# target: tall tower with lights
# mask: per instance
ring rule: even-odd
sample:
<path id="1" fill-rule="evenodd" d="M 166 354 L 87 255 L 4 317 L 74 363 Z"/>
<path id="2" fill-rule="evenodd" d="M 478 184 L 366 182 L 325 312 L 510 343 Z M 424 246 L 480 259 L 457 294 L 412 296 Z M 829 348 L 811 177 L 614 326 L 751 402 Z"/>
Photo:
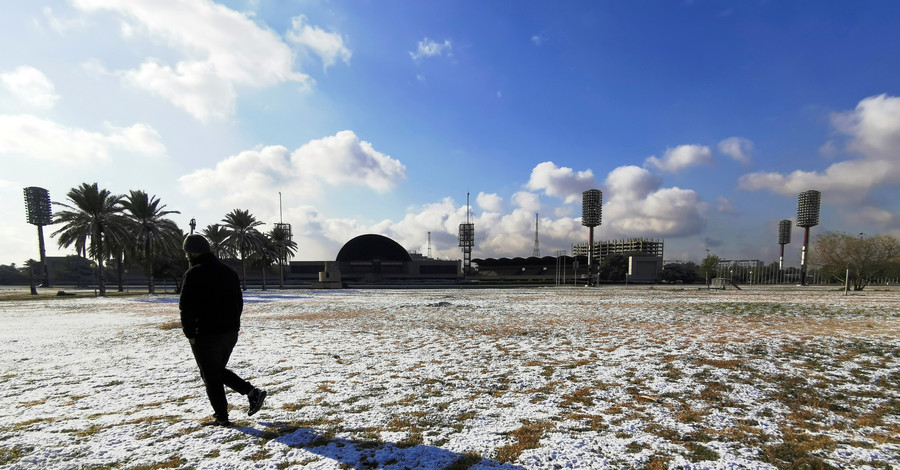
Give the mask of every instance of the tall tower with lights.
<path id="1" fill-rule="evenodd" d="M 535 234 L 534 247 L 532 257 L 540 257 L 539 230 L 538 232 L 539 222 L 539 214 L 536 213 L 535 218 Z"/>
<path id="2" fill-rule="evenodd" d="M 44 287 L 50 287 L 48 270 L 46 262 L 45 248 L 43 232 L 43 226 L 52 224 L 51 204 L 49 193 L 46 189 L 38 187 L 28 187 L 24 189 L 27 218 L 28 223 L 37 226 L 39 243 L 40 259 L 41 266 L 40 267 L 41 285 Z"/>
<path id="3" fill-rule="evenodd" d="M 797 210 L 797 226 L 804 228 L 804 236 L 801 254 L 801 271 L 800 275 L 801 285 L 807 285 L 806 281 L 808 254 L 808 248 L 810 228 L 819 224 L 819 219 L 821 199 L 821 192 L 816 190 L 808 190 L 799 194 Z"/>
<path id="4" fill-rule="evenodd" d="M 475 245 L 474 234 L 475 236 L 474 225 L 475 224 L 470 222 L 469 195 L 467 192 L 466 222 L 459 225 L 459 246 L 461 247 L 463 254 L 463 271 L 464 275 L 469 275 L 471 272 L 471 257 L 472 249 Z"/>
<path id="5" fill-rule="evenodd" d="M 786 219 L 779 221 L 778 230 L 778 243 L 780 246 L 779 270 L 783 270 L 784 246 L 791 242 L 791 236 L 792 224 L 790 220 Z"/>
<path id="6" fill-rule="evenodd" d="M 588 252 L 589 282 L 592 286 L 594 283 L 594 227 L 600 226 L 602 217 L 602 192 L 597 189 L 591 189 L 583 192 L 583 202 L 582 225 L 589 228 L 589 248 Z"/>

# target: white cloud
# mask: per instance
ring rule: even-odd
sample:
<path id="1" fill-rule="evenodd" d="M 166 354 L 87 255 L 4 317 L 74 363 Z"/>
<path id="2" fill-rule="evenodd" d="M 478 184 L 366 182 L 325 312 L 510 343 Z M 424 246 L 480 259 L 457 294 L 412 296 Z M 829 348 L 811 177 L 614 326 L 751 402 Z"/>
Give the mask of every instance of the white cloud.
<path id="1" fill-rule="evenodd" d="M 752 162 L 753 142 L 747 139 L 736 137 L 730 137 L 719 142 L 718 147 L 721 152 L 736 161 L 743 164 L 748 164 Z"/>
<path id="2" fill-rule="evenodd" d="M 0 73 L 0 83 L 19 99 L 33 106 L 40 108 L 52 108 L 60 98 L 56 93 L 54 85 L 40 70 L 30 66 L 21 66 L 10 72 Z"/>
<path id="3" fill-rule="evenodd" d="M 200 120 L 230 116 L 234 113 L 237 87 L 263 88 L 286 82 L 296 82 L 305 87 L 311 85 L 311 79 L 305 74 L 293 71 L 293 54 L 289 47 L 271 30 L 258 25 L 248 16 L 207 0 L 188 2 L 120 2 L 113 0 L 72 0 L 75 7 L 88 12 L 107 10 L 120 14 L 127 25 L 125 37 L 141 33 L 166 44 L 186 58 L 173 67 L 153 58 L 147 58 L 138 69 L 125 71 L 121 74 L 130 83 L 162 96 Z"/>
<path id="4" fill-rule="evenodd" d="M 452 55 L 452 41 L 446 40 L 442 43 L 440 43 L 430 40 L 427 37 L 418 43 L 417 51 L 409 53 L 412 58 L 417 61 L 421 59 L 445 55 L 449 56 Z"/>
<path id="5" fill-rule="evenodd" d="M 232 82 L 218 74 L 209 62 L 180 62 L 174 70 L 170 66 L 161 65 L 152 59 L 142 63 L 139 69 L 126 71 L 123 75 L 127 83 L 137 87 L 151 90 L 184 110 L 201 121 L 206 121 L 211 118 L 224 119 L 235 113 L 237 96 Z"/>
<path id="6" fill-rule="evenodd" d="M 28 115 L 0 115 L 0 155 L 50 161 L 54 163 L 73 166 L 99 160 L 108 160 L 112 155 L 122 152 L 154 157 L 164 155 L 166 150 L 157 132 L 150 125 L 138 124 L 124 128 L 116 127 L 106 123 L 107 133 L 92 132 L 81 129 L 66 127 L 51 121 Z"/>
<path id="7" fill-rule="evenodd" d="M 604 197 L 609 198 L 610 195 L 614 195 L 624 201 L 637 201 L 645 198 L 651 193 L 657 190 L 661 187 L 662 183 L 661 179 L 655 176 L 645 169 L 637 166 L 623 166 L 615 169 L 609 173 L 604 183 L 607 193 Z"/>
<path id="8" fill-rule="evenodd" d="M 510 200 L 517 206 L 527 212 L 533 213 L 538 211 L 541 209 L 541 205 L 539 195 L 529 192 L 521 191 L 515 193 Z"/>
<path id="9" fill-rule="evenodd" d="M 712 153 L 708 146 L 694 145 L 682 145 L 677 147 L 667 149 L 662 159 L 652 156 L 647 158 L 645 162 L 645 166 L 649 165 L 654 166 L 661 170 L 669 172 L 676 172 L 694 166 L 701 164 L 710 164 L 713 160 Z"/>
<path id="10" fill-rule="evenodd" d="M 700 233 L 705 224 L 701 211 L 705 210 L 706 205 L 694 191 L 677 188 L 660 188 L 661 182 L 645 169 L 634 166 L 625 166 L 614 169 L 609 174 L 603 186 L 608 189 L 604 194 L 603 221 L 608 228 L 607 235 L 615 237 L 645 237 L 686 236 Z"/>
<path id="11" fill-rule="evenodd" d="M 306 24 L 306 18 L 303 14 L 292 19 L 292 28 L 286 32 L 286 37 L 289 41 L 307 48 L 320 57 L 323 63 L 323 69 L 332 65 L 339 59 L 348 64 L 353 53 L 344 45 L 344 39 L 340 34 L 327 32 L 317 27 Z"/>
<path id="12" fill-rule="evenodd" d="M 859 154 L 858 158 L 837 162 L 829 166 L 823 172 L 798 170 L 786 174 L 775 172 L 757 172 L 742 176 L 739 181 L 739 188 L 752 191 L 765 189 L 782 195 L 795 195 L 805 190 L 812 189 L 823 191 L 823 197 L 828 197 L 832 200 L 853 203 L 863 199 L 875 188 L 900 185 L 900 160 L 897 156 L 900 151 L 900 98 L 882 95 L 863 99 L 854 110 L 832 115 L 832 122 L 836 129 L 850 138 L 845 148 L 848 152 Z"/>
<path id="13" fill-rule="evenodd" d="M 532 43 L 536 46 L 540 46 L 545 42 L 547 41 L 547 37 L 542 33 L 541 34 L 537 34 L 532 36 L 531 39 Z"/>
<path id="14" fill-rule="evenodd" d="M 57 17 L 50 6 L 46 6 L 41 10 L 50 27 L 54 31 L 59 34 L 64 34 L 70 30 L 77 29 L 83 29 L 87 27 L 87 22 L 82 18 L 75 18 L 65 19 Z"/>
<path id="15" fill-rule="evenodd" d="M 503 198 L 494 193 L 488 194 L 481 192 L 476 196 L 476 202 L 484 211 L 499 212 L 503 211 Z"/>
<path id="16" fill-rule="evenodd" d="M 847 147 L 848 151 L 862 155 L 869 159 L 892 159 L 897 163 L 897 156 L 900 149 L 900 97 L 894 97 L 883 94 L 863 99 L 858 105 L 855 110 L 836 114 L 832 116 L 832 122 L 836 129 L 852 138 Z"/>
<path id="17" fill-rule="evenodd" d="M 547 161 L 539 164 L 533 169 L 529 180 L 526 186 L 527 190 L 544 191 L 545 195 L 561 198 L 567 203 L 580 201 L 583 191 L 596 187 L 597 183 L 590 169 L 577 172 L 570 168 L 556 166 L 553 162 Z"/>
<path id="18" fill-rule="evenodd" d="M 400 181 L 406 178 L 406 169 L 402 163 L 375 150 L 369 142 L 361 141 L 352 131 L 344 130 L 335 135 L 314 140 L 291 152 L 283 146 L 272 146 L 241 152 L 218 163 L 215 168 L 201 169 L 180 178 L 183 190 L 190 195 L 206 198 L 206 204 L 219 199 L 230 205 L 240 205 L 257 200 L 264 195 L 280 190 L 289 190 L 304 197 L 317 197 L 323 184 L 334 186 L 346 185 L 363 186 L 379 192 L 390 190 Z M 229 188 L 223 195 L 222 188 Z"/>

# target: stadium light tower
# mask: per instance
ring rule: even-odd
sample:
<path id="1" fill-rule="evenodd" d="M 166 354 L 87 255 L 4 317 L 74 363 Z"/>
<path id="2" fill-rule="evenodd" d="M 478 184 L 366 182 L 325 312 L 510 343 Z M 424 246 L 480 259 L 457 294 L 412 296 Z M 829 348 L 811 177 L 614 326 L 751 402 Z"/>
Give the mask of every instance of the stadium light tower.
<path id="1" fill-rule="evenodd" d="M 779 270 L 783 270 L 784 246 L 791 243 L 791 235 L 792 225 L 791 220 L 785 219 L 780 221 L 779 220 L 778 233 L 778 243 L 780 246 Z"/>
<path id="2" fill-rule="evenodd" d="M 819 218 L 821 199 L 821 192 L 816 190 L 809 190 L 799 193 L 797 211 L 797 226 L 804 228 L 804 237 L 801 255 L 801 270 L 800 274 L 801 280 L 801 285 L 807 285 L 806 280 L 808 253 L 809 232 L 810 228 L 819 224 Z"/>
<path id="3" fill-rule="evenodd" d="M 602 192 L 597 189 L 591 189 L 583 192 L 583 202 L 582 225 L 589 227 L 589 254 L 588 258 L 589 276 L 589 284 L 594 285 L 594 239 L 593 235 L 595 227 L 601 225 L 602 213 Z"/>
<path id="4" fill-rule="evenodd" d="M 469 222 L 469 193 L 467 193 L 467 203 L 466 222 L 459 225 L 459 245 L 462 249 L 463 255 L 463 270 L 464 276 L 470 274 L 471 270 L 471 253 L 475 243 L 474 236 L 474 223 Z"/>
<path id="5" fill-rule="evenodd" d="M 38 187 L 26 187 L 24 191 L 28 224 L 37 225 L 38 232 L 40 256 L 41 284 L 42 287 L 50 287 L 48 270 L 46 262 L 45 247 L 43 233 L 43 226 L 52 224 L 51 204 L 49 193 L 46 189 Z"/>

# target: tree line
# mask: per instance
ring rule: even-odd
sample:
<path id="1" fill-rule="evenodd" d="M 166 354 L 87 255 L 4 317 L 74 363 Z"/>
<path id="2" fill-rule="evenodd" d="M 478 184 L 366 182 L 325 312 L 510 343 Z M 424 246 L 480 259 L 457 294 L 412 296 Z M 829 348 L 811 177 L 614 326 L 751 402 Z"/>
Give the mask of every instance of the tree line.
<path id="1" fill-rule="evenodd" d="M 181 246 L 187 234 L 166 216 L 181 213 L 175 210 L 167 210 L 158 197 L 141 190 L 132 190 L 126 195 L 118 195 L 99 187 L 97 183 L 83 183 L 67 192 L 67 202 L 52 202 L 63 209 L 54 215 L 53 223 L 62 225 L 50 235 L 57 238 L 59 248 L 73 247 L 80 256 L 93 260 L 97 269 L 99 295 L 106 295 L 105 266 L 112 264 L 115 268 L 119 291 L 123 291 L 123 275 L 125 266 L 138 266 L 147 278 L 149 294 L 155 293 L 154 279 L 160 277 L 174 277 L 177 281 L 186 269 L 186 260 Z M 262 232 L 257 229 L 265 223 L 257 220 L 248 210 L 234 209 L 223 218 L 220 224 L 208 225 L 199 231 L 209 240 L 213 253 L 220 258 L 237 258 L 241 269 L 242 288 L 246 290 L 246 264 L 263 269 L 263 281 L 265 284 L 265 269 L 276 263 L 281 273 L 289 256 L 295 255 L 298 245 L 291 238 L 287 230 L 277 224 L 270 232 Z M 282 273 L 280 281 L 282 288 L 284 277 Z"/>

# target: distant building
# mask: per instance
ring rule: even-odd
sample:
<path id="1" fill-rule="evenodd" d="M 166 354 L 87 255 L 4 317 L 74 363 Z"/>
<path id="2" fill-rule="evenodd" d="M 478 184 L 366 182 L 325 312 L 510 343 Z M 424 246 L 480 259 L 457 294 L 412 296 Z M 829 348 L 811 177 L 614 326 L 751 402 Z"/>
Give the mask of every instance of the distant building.
<path id="1" fill-rule="evenodd" d="M 599 241 L 594 243 L 594 256 L 601 260 L 605 257 L 612 254 L 639 254 L 658 257 L 662 260 L 664 249 L 664 241 L 639 238 L 629 238 L 631 239 Z M 572 254 L 575 256 L 588 256 L 589 252 L 589 243 L 572 244 Z"/>
<path id="2" fill-rule="evenodd" d="M 639 238 L 631 238 L 629 239 L 600 241 L 594 243 L 594 256 L 600 263 L 608 256 L 616 254 L 629 256 L 630 282 L 654 282 L 663 265 L 664 244 L 663 240 Z M 572 244 L 572 255 L 588 257 L 589 253 L 589 243 Z"/>

